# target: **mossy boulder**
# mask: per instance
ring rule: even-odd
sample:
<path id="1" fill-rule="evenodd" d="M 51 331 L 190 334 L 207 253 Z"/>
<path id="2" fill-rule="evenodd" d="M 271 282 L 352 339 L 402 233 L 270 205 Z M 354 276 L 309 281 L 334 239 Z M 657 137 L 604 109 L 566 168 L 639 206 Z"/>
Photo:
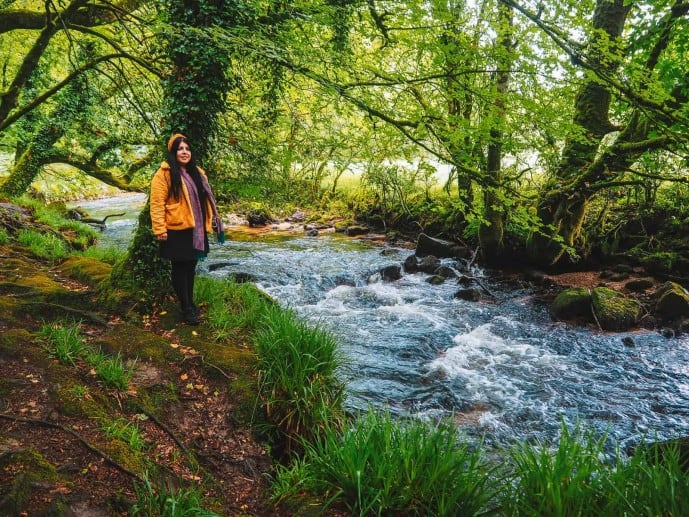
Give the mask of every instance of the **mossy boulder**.
<path id="1" fill-rule="evenodd" d="M 80 256 L 71 256 L 61 264 L 58 269 L 60 273 L 80 281 L 90 286 L 96 286 L 105 279 L 109 277 L 112 267 L 111 265 L 93 258 Z"/>
<path id="2" fill-rule="evenodd" d="M 655 294 L 656 303 L 655 304 L 655 311 L 659 318 L 665 321 L 672 321 L 689 317 L 689 295 L 685 289 L 679 284 L 675 282 L 665 282 L 658 290 Z"/>
<path id="3" fill-rule="evenodd" d="M 593 322 L 591 307 L 591 294 L 587 288 L 568 288 L 559 293 L 553 301 L 550 308 L 551 314 L 555 319 L 565 321 L 570 321 L 574 320 L 588 322 Z"/>
<path id="4" fill-rule="evenodd" d="M 632 327 L 637 323 L 641 313 L 641 308 L 638 302 L 631 298 L 626 297 L 622 294 L 612 289 L 604 287 L 595 287 L 591 293 L 591 303 L 598 322 L 603 330 L 614 331 L 622 331 L 627 330 Z"/>
<path id="5" fill-rule="evenodd" d="M 14 472 L 12 483 L 7 491 L 0 500 L 0 515 L 27 515 L 20 511 L 29 499 L 36 496 L 38 492 L 46 490 L 46 486 L 51 486 L 61 478 L 52 464 L 36 450 L 32 448 L 24 449 L 9 448 L 0 455 L 0 470 L 7 472 Z"/>

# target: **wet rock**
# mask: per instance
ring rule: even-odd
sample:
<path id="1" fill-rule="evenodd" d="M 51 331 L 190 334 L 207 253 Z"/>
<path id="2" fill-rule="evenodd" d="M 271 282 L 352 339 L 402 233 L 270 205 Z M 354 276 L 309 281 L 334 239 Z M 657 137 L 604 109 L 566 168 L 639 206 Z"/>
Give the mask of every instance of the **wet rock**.
<path id="1" fill-rule="evenodd" d="M 629 336 L 626 336 L 622 338 L 622 342 L 625 346 L 630 347 L 635 347 L 635 342 L 633 338 Z"/>
<path id="2" fill-rule="evenodd" d="M 263 212 L 257 211 L 251 211 L 247 217 L 247 220 L 250 227 L 260 227 L 265 226 L 271 221 L 267 214 Z"/>
<path id="3" fill-rule="evenodd" d="M 550 308 L 551 314 L 557 320 L 569 321 L 582 319 L 586 322 L 592 322 L 591 303 L 591 296 L 587 288 L 568 288 L 559 293 L 553 301 Z"/>
<path id="4" fill-rule="evenodd" d="M 658 316 L 666 321 L 689 317 L 689 296 L 684 288 L 676 282 L 665 282 L 658 290 L 655 294 L 655 311 Z"/>
<path id="5" fill-rule="evenodd" d="M 432 285 L 439 285 L 445 282 L 446 278 L 444 276 L 435 274 L 426 279 L 426 282 Z"/>
<path id="6" fill-rule="evenodd" d="M 479 301 L 481 297 L 481 293 L 480 289 L 476 288 L 468 288 L 464 289 L 460 289 L 454 293 L 454 299 L 460 299 L 468 301 Z"/>
<path id="7" fill-rule="evenodd" d="M 418 271 L 429 274 L 434 274 L 436 270 L 440 267 L 440 260 L 436 257 L 432 255 L 428 255 L 423 257 L 418 264 Z"/>
<path id="8" fill-rule="evenodd" d="M 317 229 L 313 228 L 311 229 L 307 229 L 305 232 L 305 236 L 310 237 L 315 237 L 319 235 L 319 231 Z"/>
<path id="9" fill-rule="evenodd" d="M 249 273 L 241 272 L 234 273 L 229 273 L 228 278 L 233 280 L 236 283 L 249 283 L 254 282 L 258 279 L 255 276 Z"/>
<path id="10" fill-rule="evenodd" d="M 391 265 L 385 267 L 380 270 L 381 279 L 384 281 L 393 281 L 401 279 L 401 265 Z"/>
<path id="11" fill-rule="evenodd" d="M 442 265 L 435 270 L 434 274 L 443 277 L 444 279 L 455 278 L 459 277 L 457 272 L 453 267 Z"/>
<path id="12" fill-rule="evenodd" d="M 592 290 L 591 295 L 591 302 L 599 324 L 603 330 L 614 331 L 621 331 L 626 330 L 634 326 L 637 322 L 641 312 L 641 308 L 639 304 L 636 300 L 626 297 L 622 294 L 609 288 L 597 287 Z"/>
<path id="13" fill-rule="evenodd" d="M 466 287 L 470 286 L 473 282 L 473 280 L 471 277 L 464 275 L 460 275 L 457 279 L 457 283 L 462 286 Z"/>
<path id="14" fill-rule="evenodd" d="M 345 233 L 346 235 L 351 236 L 365 235 L 366 234 L 370 231 L 367 227 L 358 225 L 351 225 L 346 228 Z"/>
<path id="15" fill-rule="evenodd" d="M 664 327 L 660 330 L 660 334 L 664 337 L 670 339 L 675 337 L 675 330 L 669 327 Z"/>
<path id="16" fill-rule="evenodd" d="M 414 255 L 409 255 L 405 260 L 403 264 L 404 271 L 408 273 L 413 273 L 418 272 L 418 258 Z"/>
<path id="17" fill-rule="evenodd" d="M 452 258 L 465 259 L 471 257 L 471 250 L 466 247 L 458 245 L 452 242 L 431 237 L 423 233 L 418 236 L 416 250 L 416 255 L 420 257 L 431 255 L 442 258 Z"/>

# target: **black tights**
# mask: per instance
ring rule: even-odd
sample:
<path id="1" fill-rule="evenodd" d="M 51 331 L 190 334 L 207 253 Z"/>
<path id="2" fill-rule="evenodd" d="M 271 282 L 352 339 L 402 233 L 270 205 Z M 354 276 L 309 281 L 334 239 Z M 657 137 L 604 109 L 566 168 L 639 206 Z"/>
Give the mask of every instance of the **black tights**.
<path id="1" fill-rule="evenodd" d="M 183 310 L 193 307 L 194 295 L 194 284 L 197 260 L 189 261 L 171 261 L 171 281 L 175 292 Z"/>

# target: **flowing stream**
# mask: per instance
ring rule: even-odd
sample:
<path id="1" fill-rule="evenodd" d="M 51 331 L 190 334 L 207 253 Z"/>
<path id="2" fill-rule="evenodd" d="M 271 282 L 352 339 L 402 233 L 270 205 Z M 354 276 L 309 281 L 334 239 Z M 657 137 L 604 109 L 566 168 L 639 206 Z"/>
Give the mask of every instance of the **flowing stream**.
<path id="1" fill-rule="evenodd" d="M 452 280 L 436 287 L 426 282 L 428 274 L 406 274 L 395 282 L 383 282 L 377 272 L 384 266 L 402 263 L 413 251 L 339 236 L 285 236 L 270 232 L 258 237 L 230 227 L 229 238 L 222 246 L 211 242 L 211 255 L 199 265 L 200 273 L 220 277 L 243 272 L 253 276 L 257 285 L 280 303 L 333 333 L 341 344 L 348 390 L 348 407 L 363 410 L 372 405 L 398 413 L 430 418 L 450 416 L 470 434 L 497 443 L 536 439 L 548 441 L 558 437 L 562 423 L 608 433 L 609 439 L 623 448 L 644 439 L 663 439 L 689 435 L 689 338 L 667 339 L 651 331 L 607 334 L 552 322 L 547 307 L 536 302 L 533 291 L 505 286 L 485 275 L 480 280 L 496 297 L 473 302 L 453 298 L 459 286 Z M 100 245 L 126 246 L 146 196 L 139 195 L 77 203 L 96 218 L 126 210 L 126 216 L 109 219 Z M 636 346 L 625 346 L 621 338 L 631 335 Z M 481 270 L 473 270 L 473 276 L 482 276 Z"/>

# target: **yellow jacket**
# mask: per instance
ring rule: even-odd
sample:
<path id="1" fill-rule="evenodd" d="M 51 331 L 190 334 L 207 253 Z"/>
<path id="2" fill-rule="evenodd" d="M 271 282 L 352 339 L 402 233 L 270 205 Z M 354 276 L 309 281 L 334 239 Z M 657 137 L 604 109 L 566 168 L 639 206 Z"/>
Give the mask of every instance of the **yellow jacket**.
<path id="1" fill-rule="evenodd" d="M 165 233 L 169 230 L 181 230 L 193 228 L 195 223 L 188 190 L 184 182 L 182 182 L 182 194 L 178 202 L 173 198 L 168 198 L 169 188 L 171 183 L 170 176 L 170 166 L 165 160 L 155 174 L 151 182 L 150 199 L 150 213 L 153 232 L 156 236 Z M 207 232 L 212 233 L 212 207 L 208 198 L 205 203 L 206 219 L 205 228 Z M 205 177 L 205 172 L 199 168 L 199 172 Z"/>

